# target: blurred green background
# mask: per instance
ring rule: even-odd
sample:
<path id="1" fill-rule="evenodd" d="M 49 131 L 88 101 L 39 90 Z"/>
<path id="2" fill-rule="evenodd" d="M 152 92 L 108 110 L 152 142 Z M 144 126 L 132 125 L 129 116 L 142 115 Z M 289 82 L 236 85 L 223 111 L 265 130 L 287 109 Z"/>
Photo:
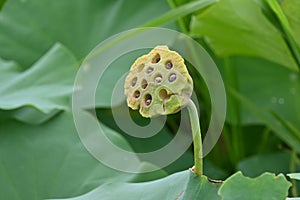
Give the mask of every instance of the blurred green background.
<path id="1" fill-rule="evenodd" d="M 1 0 L 0 6 L 0 199 L 34 199 L 65 198 L 81 195 L 99 186 L 116 182 L 143 182 L 157 179 L 193 167 L 193 152 L 192 147 L 175 162 L 165 168 L 146 174 L 129 174 L 110 169 L 93 158 L 80 142 L 73 122 L 71 110 L 71 97 L 75 75 L 85 57 L 100 42 L 113 35 L 132 28 L 149 26 L 164 27 L 182 32 L 194 38 L 207 50 L 217 65 L 225 84 L 227 95 L 227 112 L 226 121 L 221 137 L 211 153 L 204 160 L 204 174 L 213 179 L 224 179 L 240 169 L 246 176 L 255 177 L 265 172 L 281 173 L 285 174 L 297 172 L 300 167 L 300 80 L 299 76 L 300 58 L 300 1 L 294 0 L 271 1 L 267 0 L 199 0 L 195 1 L 183 0 L 155 0 L 151 1 L 123 0 L 108 1 L 97 0 Z M 147 51 L 138 51 L 119 59 L 123 69 L 113 68 L 106 72 L 98 90 L 96 100 L 98 121 L 106 126 L 107 135 L 118 145 L 137 152 L 147 152 L 163 146 L 172 139 L 178 128 L 180 113 L 168 116 L 166 125 L 160 133 L 148 139 L 136 138 L 127 135 L 118 128 L 112 116 L 110 105 L 110 95 L 115 83 L 122 74 L 128 70 L 135 59 Z M 194 80 L 194 89 L 200 103 L 202 133 L 206 132 L 210 119 L 210 96 L 202 77 L 188 63 L 188 68 Z M 130 111 L 133 119 L 139 124 L 144 125 L 150 122 L 144 119 L 135 111 Z M 290 194 L 297 196 L 297 184 L 294 180 Z M 148 163 L 141 162 L 141 167 L 155 167 Z"/>

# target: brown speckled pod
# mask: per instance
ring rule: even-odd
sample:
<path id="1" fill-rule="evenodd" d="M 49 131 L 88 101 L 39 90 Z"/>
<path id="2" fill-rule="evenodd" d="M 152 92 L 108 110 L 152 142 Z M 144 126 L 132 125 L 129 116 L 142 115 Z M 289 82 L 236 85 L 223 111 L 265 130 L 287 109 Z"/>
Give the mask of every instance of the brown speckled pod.
<path id="1" fill-rule="evenodd" d="M 135 110 L 138 109 L 143 117 L 151 117 L 159 115 L 165 115 L 175 113 L 185 106 L 189 99 L 193 90 L 193 82 L 188 72 L 183 59 L 177 52 L 169 50 L 168 46 L 157 46 L 149 53 L 138 58 L 133 64 L 127 77 L 126 78 L 124 87 L 127 100 L 128 106 Z"/>

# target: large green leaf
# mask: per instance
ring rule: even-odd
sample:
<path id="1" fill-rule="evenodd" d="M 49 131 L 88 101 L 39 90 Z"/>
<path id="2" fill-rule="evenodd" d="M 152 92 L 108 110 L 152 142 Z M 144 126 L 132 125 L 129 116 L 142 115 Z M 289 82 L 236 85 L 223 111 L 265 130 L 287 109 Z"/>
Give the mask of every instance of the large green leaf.
<path id="1" fill-rule="evenodd" d="M 253 179 L 243 176 L 242 172 L 238 172 L 233 175 L 224 182 L 220 188 L 219 193 L 222 197 L 222 200 L 241 200 L 239 199 L 248 200 L 266 200 L 264 199 L 273 200 L 284 200 L 288 194 L 288 190 L 291 185 L 285 178 L 283 175 L 276 176 L 273 174 L 265 173 L 258 177 Z"/>
<path id="2" fill-rule="evenodd" d="M 59 110 L 67 110 L 70 103 L 70 98 L 69 97 L 73 88 L 73 81 L 78 65 L 78 63 L 69 51 L 60 44 L 56 44 L 41 58 L 29 69 L 22 71 L 15 62 L 10 62 L 0 61 L 0 82 L 1 86 L 0 91 L 1 94 L 0 99 L 0 109 L 5 110 L 11 110 L 10 115 L 20 120 L 32 123 L 38 123 L 47 119 Z"/>
<path id="3" fill-rule="evenodd" d="M 140 183 L 113 183 L 104 185 L 84 195 L 78 197 L 67 199 L 70 200 L 97 200 L 95 199 L 108 200 L 126 199 L 135 200 L 137 199 L 144 200 L 162 199 L 167 200 L 181 199 L 188 200 L 192 199 L 211 200 L 218 200 L 220 199 L 217 194 L 217 189 L 213 184 L 209 182 L 205 176 L 199 178 L 190 172 L 188 171 L 184 171 L 172 175 L 165 178 L 150 182 Z"/>
<path id="4" fill-rule="evenodd" d="M 3 9 L 0 15 L 0 56 L 8 60 L 14 60 L 23 66 L 29 67 L 47 51 L 52 45 L 58 41 L 71 50 L 78 59 L 83 59 L 89 51 L 106 38 L 121 31 L 135 27 L 151 20 L 157 17 L 169 9 L 166 2 L 158 1 L 151 1 L 143 2 L 136 0 L 121 0 L 117 1 L 93 0 L 88 0 L 84 1 L 80 0 L 46 0 L 42 1 L 38 0 L 8 0 Z"/>
<path id="5" fill-rule="evenodd" d="M 7 81 L 13 78 L 18 83 L 14 83 L 15 89 L 20 86 L 18 93 L 13 89 L 6 87 L 5 95 L 0 97 L 2 98 L 0 109 L 14 109 L 13 112 L 3 113 L 27 122 L 39 123 L 44 121 L 55 114 L 57 110 L 64 109 L 69 100 L 66 96 L 66 94 L 70 95 L 71 88 L 75 75 L 75 70 L 78 66 L 71 54 L 74 54 L 78 60 L 83 58 L 96 44 L 115 33 L 137 26 L 157 17 L 168 10 L 168 5 L 159 1 L 148 2 L 144 3 L 140 1 L 132 0 L 130 2 L 121 0 L 117 2 L 89 0 L 85 1 L 76 0 L 76 1 L 69 0 L 55 1 L 47 0 L 42 2 L 38 0 L 22 1 L 24 0 L 9 0 L 5 5 L 0 15 L 0 56 L 6 60 L 13 60 L 16 65 L 20 65 L 22 69 L 15 69 L 19 66 L 2 67 L 3 62 L 0 63 L 1 81 L 5 81 L 5 86 L 12 83 Z M 130 59 L 120 65 L 116 68 L 111 67 L 110 69 L 101 81 L 97 99 L 101 99 L 97 102 L 97 106 L 110 106 L 110 95 L 116 80 L 110 77 L 119 78 L 118 74 L 123 74 L 125 68 L 120 66 L 130 66 L 134 59 Z M 49 52 L 46 51 L 58 41 L 68 48 L 72 53 L 67 52 L 64 48 L 56 46 Z M 35 68 L 23 73 L 19 71 L 30 67 Z M 43 86 L 38 85 L 37 80 L 43 80 Z M 26 78 L 26 85 L 21 80 L 21 78 Z M 34 72 L 38 68 L 43 68 L 43 75 L 41 70 Z M 18 109 L 26 104 L 27 108 Z M 67 69 L 70 73 L 65 73 Z M 71 67 L 75 68 L 72 70 L 69 69 Z M 139 9 L 143 7 L 148 9 Z M 73 60 L 74 64 L 70 64 Z"/>
<path id="6" fill-rule="evenodd" d="M 235 66 L 237 83 L 238 83 L 238 91 L 246 97 L 263 111 L 268 112 L 271 110 L 277 113 L 284 119 L 289 121 L 294 124 L 299 128 L 300 113 L 294 111 L 300 109 L 299 100 L 300 102 L 300 79 L 299 74 L 287 69 L 263 59 L 244 57 L 234 57 L 230 59 L 229 67 Z M 251 113 L 244 105 L 241 110 L 241 123 L 248 124 L 259 123 L 262 121 Z"/>
<path id="7" fill-rule="evenodd" d="M 42 3 L 38 0 L 22 1 L 24 0 L 9 0 L 5 6 L 0 16 L 0 56 L 7 60 L 14 60 L 23 67 L 28 68 L 47 51 L 49 47 L 58 41 L 68 48 L 76 57 L 78 60 L 82 60 L 98 43 L 118 32 L 142 25 L 161 25 L 168 22 L 202 8 L 210 4 L 215 2 L 215 0 L 209 0 L 196 2 L 192 2 L 177 9 L 167 12 L 169 9 L 167 3 L 158 0 L 149 2 L 143 2 L 135 0 L 120 0 L 116 2 L 91 0 L 83 1 L 78 0 L 72 1 L 70 0 L 58 1 L 47 0 Z M 142 54 L 132 53 L 121 58 L 114 62 L 103 75 L 100 80 L 96 95 L 96 106 L 101 107 L 111 107 L 111 93 L 116 83 L 120 78 L 129 68 L 136 58 Z M 174 23 L 167 26 L 174 28 Z M 121 98 L 116 104 L 122 100 Z"/>
<path id="8" fill-rule="evenodd" d="M 116 2 L 111 1 L 85 0 L 87 1 L 75 0 L 56 1 L 48 0 L 42 2 L 39 0 L 30 0 L 26 1 L 20 0 L 8 0 L 0 14 L 0 57 L 8 60 L 12 60 L 19 64 L 24 68 L 28 68 L 44 55 L 53 44 L 59 42 L 65 46 L 80 60 L 86 56 L 90 50 L 103 40 L 121 31 L 133 28 L 160 16 L 168 10 L 168 6 L 166 2 L 157 1 L 143 2 L 136 0 L 120 0 Z M 101 80 L 96 99 L 96 106 L 102 106 L 109 107 L 111 100 L 111 92 L 116 81 L 130 66 L 136 56 L 122 64 L 123 67 L 112 67 L 106 72 Z M 32 109 L 27 108 L 27 110 L 23 110 L 17 114 L 20 118 L 30 122 L 34 121 L 38 123 L 44 121 L 54 114 L 55 112 L 46 117 L 37 112 L 33 112 Z M 68 68 L 68 66 L 63 66 L 63 61 L 59 68 Z M 39 105 L 33 105 L 35 108 Z M 52 71 L 53 74 L 58 72 Z M 48 107 L 52 105 L 44 105 Z M 48 108 L 41 108 L 44 110 Z"/>
<path id="9" fill-rule="evenodd" d="M 277 173 L 281 173 L 285 174 L 290 172 L 290 170 L 291 154 L 288 152 L 278 152 L 274 153 L 259 155 L 255 155 L 243 160 L 239 163 L 237 168 L 242 171 L 244 175 L 252 177 L 254 177 L 258 176 L 264 172 L 269 172 L 279 174 Z M 299 165 L 297 165 L 297 169 L 300 169 Z"/>
<path id="10" fill-rule="evenodd" d="M 292 174 L 287 174 L 287 176 L 288 176 L 292 179 L 300 180 L 300 173 L 290 173 Z"/>
<path id="11" fill-rule="evenodd" d="M 300 131 L 299 123 L 300 117 L 299 112 L 295 112 L 295 110 L 299 110 L 299 105 L 300 95 L 299 91 L 300 87 L 300 83 L 299 74 L 287 69 L 263 59 L 244 57 L 233 57 L 228 60 L 228 64 L 234 77 L 237 81 L 238 89 L 240 95 L 234 93 L 233 98 L 236 98 L 239 102 L 241 107 L 240 112 L 240 122 L 245 125 L 258 124 L 264 124 L 276 133 L 278 137 L 300 152 Z M 228 115 L 227 120 L 233 123 L 233 119 Z M 219 70 L 223 71 L 225 69 L 221 64 Z M 231 93 L 232 88 L 227 88 L 227 91 Z M 230 77 L 225 77 L 225 81 Z M 232 107 L 237 106 L 233 104 Z"/>
<path id="12" fill-rule="evenodd" d="M 218 189 L 218 185 L 210 183 L 206 177 L 204 176 L 200 178 L 199 177 L 192 174 L 191 173 L 187 187 L 185 190 L 182 198 L 178 198 L 181 199 L 188 200 L 192 199 L 211 200 L 221 200 L 217 193 Z"/>
<path id="13" fill-rule="evenodd" d="M 299 74 L 292 71 L 277 64 L 272 63 L 266 60 L 262 59 L 246 57 L 233 57 L 228 60 L 228 64 L 232 74 L 237 81 L 239 95 L 234 92 L 233 96 L 240 104 L 240 122 L 245 125 L 258 124 L 264 124 L 276 133 L 278 137 L 300 152 L 300 129 L 299 124 L 300 116 L 299 112 L 295 112 L 295 110 L 299 110 L 300 92 L 299 94 L 300 84 Z M 233 123 L 233 119 L 228 115 L 227 120 Z M 232 88 L 227 87 L 227 91 L 231 94 Z M 220 70 L 223 71 L 224 67 L 220 64 Z M 234 107 L 237 105 L 233 104 L 228 106 Z M 225 76 L 225 79 L 230 78 Z M 231 110 L 229 109 L 229 114 Z"/>
<path id="14" fill-rule="evenodd" d="M 82 145 L 76 131 L 71 113 L 65 112 L 58 116 L 39 126 L 29 125 L 14 121 L 0 121 L 0 128 L 0 189 L 1 199 L 7 199 L 11 200 L 18 199 L 28 199 L 63 198 L 79 195 L 85 193 L 102 184 L 129 181 L 132 179 L 137 179 L 136 175 L 119 172 L 102 164 L 91 156 Z M 107 127 L 103 126 L 106 136 L 115 144 L 124 149 L 131 150 L 127 142 L 118 134 Z M 139 163 L 141 168 L 146 167 L 143 163 Z M 155 177 L 162 177 L 160 175 Z"/>
<path id="15" fill-rule="evenodd" d="M 245 0 L 241 1 L 231 0 L 222 0 L 208 8 L 205 12 L 201 13 L 193 18 L 191 24 L 191 33 L 198 35 L 203 36 L 216 53 L 221 56 L 240 55 L 255 56 L 264 58 L 280 64 L 296 71 L 298 68 L 294 59 L 281 33 L 267 18 L 263 13 L 262 8 L 252 0 Z"/>

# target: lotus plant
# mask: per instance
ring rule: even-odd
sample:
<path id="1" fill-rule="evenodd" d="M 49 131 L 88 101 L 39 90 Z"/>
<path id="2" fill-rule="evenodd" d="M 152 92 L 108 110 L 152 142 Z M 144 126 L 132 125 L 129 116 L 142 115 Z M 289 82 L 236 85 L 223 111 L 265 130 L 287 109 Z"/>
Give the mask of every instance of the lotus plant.
<path id="1" fill-rule="evenodd" d="M 147 54 L 140 57 L 134 62 L 130 69 L 130 71 L 126 78 L 124 87 L 127 98 L 127 103 L 129 107 L 135 110 L 139 109 L 140 114 L 144 117 L 148 118 L 160 115 L 167 115 L 177 112 L 186 106 L 189 112 L 192 129 L 194 145 L 194 159 L 195 165 L 192 169 L 193 172 L 198 175 L 202 175 L 202 142 L 197 110 L 195 105 L 191 99 L 191 97 L 193 90 L 193 80 L 189 74 L 183 59 L 177 52 L 171 50 L 166 46 L 157 46 Z"/>

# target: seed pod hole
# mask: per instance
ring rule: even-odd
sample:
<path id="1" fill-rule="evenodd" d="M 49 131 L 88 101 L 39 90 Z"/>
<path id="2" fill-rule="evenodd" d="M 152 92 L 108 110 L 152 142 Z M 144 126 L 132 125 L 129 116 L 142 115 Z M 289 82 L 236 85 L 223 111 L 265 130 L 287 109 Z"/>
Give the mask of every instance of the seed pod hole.
<path id="1" fill-rule="evenodd" d="M 144 64 L 140 64 L 139 66 L 138 64 L 137 71 L 140 72 L 144 69 L 145 64 L 144 66 Z"/>
<path id="2" fill-rule="evenodd" d="M 172 73 L 169 77 L 169 82 L 174 82 L 175 81 L 177 77 L 175 73 Z"/>
<path id="3" fill-rule="evenodd" d="M 146 72 L 148 74 L 152 73 L 154 69 L 151 67 L 149 67 Z"/>
<path id="4" fill-rule="evenodd" d="M 158 63 L 161 59 L 160 55 L 158 53 L 153 57 L 152 62 L 153 63 Z"/>
<path id="5" fill-rule="evenodd" d="M 137 91 L 135 91 L 133 95 L 136 99 L 140 97 L 140 93 L 137 89 Z"/>
<path id="6" fill-rule="evenodd" d="M 162 81 L 162 75 L 159 74 L 155 76 L 155 82 L 157 83 L 161 83 Z"/>
<path id="7" fill-rule="evenodd" d="M 152 100 L 152 96 L 150 94 L 146 94 L 144 99 L 146 107 L 147 106 L 149 106 L 151 104 Z"/>
<path id="8" fill-rule="evenodd" d="M 144 79 L 143 78 L 141 85 L 142 88 L 145 89 L 147 88 L 148 84 L 148 82 Z"/>
<path id="9" fill-rule="evenodd" d="M 136 85 L 137 81 L 137 77 L 135 77 L 132 79 L 131 86 L 134 87 Z"/>
<path id="10" fill-rule="evenodd" d="M 171 61 L 167 61 L 166 63 L 166 67 L 165 65 L 166 69 L 170 69 L 174 66 L 173 65 Z"/>
<path id="11" fill-rule="evenodd" d="M 161 89 L 159 93 L 159 96 L 162 100 L 166 100 L 170 99 L 171 95 L 169 95 L 166 89 Z"/>

